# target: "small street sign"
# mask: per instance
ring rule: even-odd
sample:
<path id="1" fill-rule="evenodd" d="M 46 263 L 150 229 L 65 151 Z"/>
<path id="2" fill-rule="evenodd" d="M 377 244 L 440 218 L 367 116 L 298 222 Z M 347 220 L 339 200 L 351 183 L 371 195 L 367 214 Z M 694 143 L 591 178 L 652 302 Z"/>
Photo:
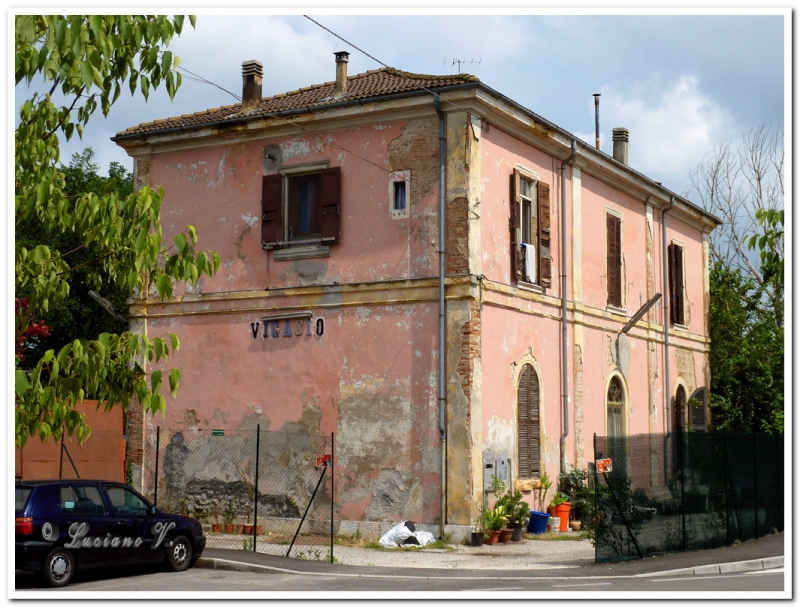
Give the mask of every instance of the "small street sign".
<path id="1" fill-rule="evenodd" d="M 316 467 L 326 467 L 331 465 L 331 454 L 325 454 L 320 456 L 317 456 L 316 461 Z"/>
<path id="2" fill-rule="evenodd" d="M 609 458 L 600 459 L 596 460 L 596 473 L 607 473 L 612 471 L 612 460 Z"/>
<path id="3" fill-rule="evenodd" d="M 212 436 L 224 436 L 224 430 L 220 429 L 213 429 L 212 432 Z"/>

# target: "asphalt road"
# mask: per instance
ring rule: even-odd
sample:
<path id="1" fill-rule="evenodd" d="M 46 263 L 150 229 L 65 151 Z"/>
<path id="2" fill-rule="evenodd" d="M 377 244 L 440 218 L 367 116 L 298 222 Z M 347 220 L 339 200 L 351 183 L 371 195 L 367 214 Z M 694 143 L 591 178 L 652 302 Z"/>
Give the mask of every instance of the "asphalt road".
<path id="1" fill-rule="evenodd" d="M 482 591 L 501 592 L 646 592 L 650 593 L 697 592 L 748 592 L 765 593 L 782 591 L 787 580 L 783 569 L 747 573 L 644 578 L 624 577 L 544 578 L 529 578 L 521 576 L 493 576 L 489 570 L 484 577 L 432 579 L 422 574 L 417 577 L 392 577 L 391 572 L 378 576 L 326 575 L 236 572 L 195 568 L 183 573 L 170 573 L 151 567 L 137 567 L 79 572 L 71 585 L 55 592 L 78 592 L 95 591 L 131 593 L 146 592 L 216 592 L 236 595 L 243 592 L 267 593 L 274 598 L 276 592 L 289 599 L 294 594 L 320 593 L 326 598 L 334 598 L 335 593 L 367 592 L 371 594 L 387 593 L 386 599 L 394 595 L 419 592 L 478 593 Z M 16 572 L 16 590 L 53 592 L 39 585 L 34 575 Z"/>

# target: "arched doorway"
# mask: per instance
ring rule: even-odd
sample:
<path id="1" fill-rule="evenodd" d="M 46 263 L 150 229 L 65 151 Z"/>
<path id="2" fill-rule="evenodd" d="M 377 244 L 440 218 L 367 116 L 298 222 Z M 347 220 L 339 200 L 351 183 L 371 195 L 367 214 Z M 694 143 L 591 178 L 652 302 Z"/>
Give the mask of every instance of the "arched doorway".
<path id="1" fill-rule="evenodd" d="M 674 402 L 672 428 L 673 432 L 686 429 L 686 408 L 687 402 L 686 391 L 683 385 L 679 385 L 676 391 Z"/>
<path id="2" fill-rule="evenodd" d="M 624 416 L 625 400 L 624 391 L 619 377 L 614 376 L 609 383 L 606 402 L 607 414 L 607 436 L 623 436 L 625 432 Z"/>

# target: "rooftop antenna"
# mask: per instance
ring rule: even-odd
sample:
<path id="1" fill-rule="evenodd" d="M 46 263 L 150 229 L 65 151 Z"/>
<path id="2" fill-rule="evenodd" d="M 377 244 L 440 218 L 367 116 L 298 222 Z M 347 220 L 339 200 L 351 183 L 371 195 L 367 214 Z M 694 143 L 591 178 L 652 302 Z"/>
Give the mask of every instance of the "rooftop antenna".
<path id="1" fill-rule="evenodd" d="M 482 58 L 475 62 L 474 58 L 469 61 L 465 59 L 453 59 L 451 63 L 452 66 L 458 66 L 458 73 L 461 74 L 461 69 L 462 65 L 471 65 L 475 64 L 480 65 L 482 61 Z M 443 65 L 446 65 L 447 61 L 446 57 Z"/>

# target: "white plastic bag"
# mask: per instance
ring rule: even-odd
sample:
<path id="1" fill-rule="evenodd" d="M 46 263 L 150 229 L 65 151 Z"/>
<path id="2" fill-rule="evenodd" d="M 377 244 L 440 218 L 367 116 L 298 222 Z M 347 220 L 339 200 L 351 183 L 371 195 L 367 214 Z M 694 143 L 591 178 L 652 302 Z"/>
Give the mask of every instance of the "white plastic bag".
<path id="1" fill-rule="evenodd" d="M 389 530 L 380 538 L 379 543 L 382 547 L 389 548 L 399 547 L 406 539 L 412 535 L 412 531 L 405 526 L 405 520 Z"/>
<path id="2" fill-rule="evenodd" d="M 426 531 L 416 530 L 412 535 L 416 538 L 418 542 L 421 547 L 435 542 L 435 536 L 431 533 Z"/>

